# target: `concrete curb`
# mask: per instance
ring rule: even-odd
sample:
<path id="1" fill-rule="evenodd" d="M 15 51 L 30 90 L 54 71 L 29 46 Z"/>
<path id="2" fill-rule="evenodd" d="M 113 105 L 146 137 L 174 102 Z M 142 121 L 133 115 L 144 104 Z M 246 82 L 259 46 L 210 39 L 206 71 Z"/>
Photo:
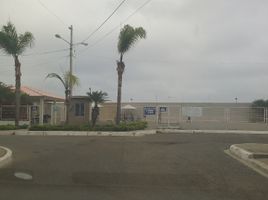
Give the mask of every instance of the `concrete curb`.
<path id="1" fill-rule="evenodd" d="M 0 136 L 3 135 L 18 135 L 39 136 L 140 136 L 156 134 L 170 134 L 174 133 L 185 134 L 258 134 L 262 135 L 264 134 L 268 134 L 268 131 L 258 131 L 236 130 L 192 130 L 170 129 L 158 129 L 156 130 L 150 130 L 128 131 L 122 132 L 90 131 L 38 131 L 18 130 L 14 130 L 0 131 Z"/>
<path id="2" fill-rule="evenodd" d="M 211 134 L 209 133 L 218 134 L 268 134 L 268 131 L 257 131 L 239 130 L 193 130 L 169 129 L 158 129 L 160 130 L 156 130 L 156 133 L 166 134 L 167 133 L 176 133 L 193 134 Z"/>
<path id="3" fill-rule="evenodd" d="M 236 144 L 232 145 L 230 147 L 230 152 L 242 159 L 246 160 L 248 159 L 252 159 L 253 157 L 253 153 L 246 150 L 237 146 Z"/>
<path id="4" fill-rule="evenodd" d="M 234 144 L 230 146 L 229 150 L 225 151 L 228 154 L 239 161 L 256 171 L 262 175 L 268 178 L 268 165 L 267 165 L 260 161 L 255 158 L 268 158 L 268 154 L 258 153 L 248 151 Z"/>
<path id="5" fill-rule="evenodd" d="M 37 131 L 19 130 L 15 130 L 10 131 L 0 131 L 0 135 L 10 135 L 29 136 L 112 136 L 129 137 L 133 137 L 149 135 L 156 134 L 156 131 L 154 130 L 141 130 L 135 131 L 115 132 L 95 131 Z"/>
<path id="6" fill-rule="evenodd" d="M 0 148 L 4 149 L 6 152 L 4 156 L 0 157 L 0 168 L 5 165 L 9 162 L 11 161 L 12 157 L 12 151 L 9 149 L 5 147 L 1 146 L 0 147 Z"/>

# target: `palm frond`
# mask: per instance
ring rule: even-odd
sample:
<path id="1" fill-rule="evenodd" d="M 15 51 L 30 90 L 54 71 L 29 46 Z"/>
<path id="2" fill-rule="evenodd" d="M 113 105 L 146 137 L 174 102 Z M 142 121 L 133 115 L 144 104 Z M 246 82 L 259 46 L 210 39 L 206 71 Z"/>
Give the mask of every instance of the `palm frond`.
<path id="1" fill-rule="evenodd" d="M 79 78 L 76 76 L 72 74 L 68 71 L 66 71 L 63 75 L 64 82 L 69 86 L 67 87 L 79 86 L 80 82 L 79 84 Z"/>
<path id="2" fill-rule="evenodd" d="M 68 89 L 68 86 L 65 82 L 61 77 L 61 76 L 56 73 L 50 73 L 46 76 L 46 80 L 48 78 L 55 78 L 59 80 L 60 80 L 63 85 L 65 89 Z"/>
<path id="3" fill-rule="evenodd" d="M 17 54 L 17 50 L 18 38 L 15 26 L 10 22 L 8 22 L 7 25 L 4 25 L 0 33 L 0 46 L 3 51 L 7 54 L 13 55 L 13 56 Z"/>
<path id="4" fill-rule="evenodd" d="M 15 51 L 14 48 L 11 47 L 14 45 L 11 45 L 11 42 L 9 38 L 5 33 L 1 32 L 0 33 L 0 48 L 4 53 L 13 55 Z"/>
<path id="5" fill-rule="evenodd" d="M 140 39 L 146 38 L 146 32 L 142 27 L 134 28 L 133 27 L 129 25 L 125 25 L 121 30 L 119 35 L 118 46 L 118 51 L 120 54 L 124 54 L 125 53 Z"/>
<path id="6" fill-rule="evenodd" d="M 100 104 L 105 102 L 108 101 L 108 94 L 106 92 L 100 91 L 94 91 L 89 93 L 87 93 L 89 101 L 95 104 L 95 108 L 96 107 Z"/>
<path id="7" fill-rule="evenodd" d="M 8 22 L 7 25 L 4 25 L 1 30 L 0 33 L 0 48 L 4 53 L 9 54 L 15 56 L 15 55 L 19 55 L 25 51 L 26 47 L 31 46 L 33 42 L 34 38 L 32 34 L 33 33 L 27 32 L 18 36 L 15 26 L 10 22 Z"/>
<path id="8" fill-rule="evenodd" d="M 18 37 L 16 29 L 14 25 L 15 24 L 13 24 L 9 21 L 6 26 L 5 24 L 2 28 L 2 32 L 9 36 L 11 38 L 17 41 L 18 41 Z"/>
<path id="9" fill-rule="evenodd" d="M 31 47 L 32 46 L 34 42 L 34 38 L 33 34 L 29 32 L 25 32 L 24 34 L 20 34 L 18 40 L 18 54 L 20 54 L 24 52 L 27 47 Z"/>

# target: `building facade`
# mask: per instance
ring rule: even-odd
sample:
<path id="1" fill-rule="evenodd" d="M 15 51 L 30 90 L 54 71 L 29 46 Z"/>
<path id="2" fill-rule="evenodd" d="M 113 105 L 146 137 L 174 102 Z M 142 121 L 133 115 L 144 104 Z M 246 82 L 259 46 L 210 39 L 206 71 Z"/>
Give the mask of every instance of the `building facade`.
<path id="1" fill-rule="evenodd" d="M 24 93 L 30 96 L 31 101 L 31 105 L 20 105 L 20 124 L 29 124 L 33 125 L 40 124 L 38 125 L 48 124 L 55 125 L 64 123 L 65 119 L 65 111 L 64 98 L 51 94 L 50 93 L 33 88 L 32 87 L 22 86 L 21 89 L 21 93 Z M 0 105 L 0 124 L 14 124 L 15 112 L 15 105 Z"/>

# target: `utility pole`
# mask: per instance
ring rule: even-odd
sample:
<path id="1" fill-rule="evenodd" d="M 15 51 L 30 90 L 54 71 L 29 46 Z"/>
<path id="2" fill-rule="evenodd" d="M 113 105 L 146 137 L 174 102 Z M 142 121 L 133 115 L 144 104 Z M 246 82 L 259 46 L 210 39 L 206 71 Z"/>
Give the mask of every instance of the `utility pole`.
<path id="1" fill-rule="evenodd" d="M 73 26 L 71 25 L 72 26 L 68 27 L 70 31 L 70 41 L 69 41 L 62 37 L 58 34 L 55 34 L 55 37 L 62 40 L 68 44 L 70 49 L 70 55 L 69 53 L 70 59 L 70 70 L 69 68 L 70 78 L 71 78 L 73 74 L 73 46 L 76 45 L 82 45 L 87 46 L 88 44 L 84 42 L 81 42 L 73 44 Z M 69 105 L 71 105 L 71 103 L 73 92 L 73 86 L 71 82 L 70 81 L 72 80 L 69 80 L 69 85 L 70 83 L 68 90 L 69 88 L 69 92 L 67 96 L 67 102 L 68 102 L 66 106 L 66 112 L 69 113 Z M 66 116 L 66 121 L 68 124 L 68 113 Z"/>
<path id="2" fill-rule="evenodd" d="M 72 26 L 68 27 L 70 31 L 70 41 L 69 41 L 62 37 L 58 34 L 55 34 L 55 37 L 60 39 L 67 43 L 69 45 L 70 51 L 69 55 L 70 59 L 70 67 L 69 71 L 71 76 L 73 75 L 73 46 L 78 45 L 82 45 L 87 46 L 88 44 L 84 42 L 75 43 L 74 45 L 73 40 L 73 26 L 71 25 Z M 71 83 L 69 90 L 70 88 L 69 96 L 71 97 L 73 93 L 73 87 Z"/>
<path id="3" fill-rule="evenodd" d="M 73 27 L 72 25 L 69 27 L 70 31 L 70 74 L 72 78 L 73 72 Z M 73 91 L 72 93 L 73 87 L 71 83 L 70 86 L 70 98 L 72 97 Z"/>

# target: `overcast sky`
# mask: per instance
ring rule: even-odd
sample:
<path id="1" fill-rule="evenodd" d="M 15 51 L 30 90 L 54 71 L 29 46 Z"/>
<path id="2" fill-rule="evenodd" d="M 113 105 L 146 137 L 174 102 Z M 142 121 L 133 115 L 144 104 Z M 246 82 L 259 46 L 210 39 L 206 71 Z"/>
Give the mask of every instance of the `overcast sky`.
<path id="1" fill-rule="evenodd" d="M 239 102 L 249 102 L 259 98 L 268 98 L 268 0 L 152 0 L 126 21 L 129 16 L 147 0 L 127 0 L 103 27 L 87 40 L 89 47 L 81 46 L 75 46 L 74 72 L 80 79 L 80 86 L 73 91 L 75 95 L 85 95 L 89 87 L 95 90 L 102 90 L 108 93 L 111 100 L 116 101 L 117 80 L 116 61 L 119 57 L 117 50 L 117 42 L 120 29 L 125 23 L 134 26 L 142 26 L 147 32 L 147 38 L 138 42 L 124 57 L 126 68 L 123 79 L 122 99 L 127 102 L 131 100 L 136 101 L 217 102 L 234 102 L 237 96 Z M 122 0 L 0 0 L 0 26 L 6 24 L 8 20 L 15 24 L 19 33 L 30 31 L 35 35 L 35 46 L 25 52 L 25 56 L 20 57 L 22 65 L 22 85 L 30 86 L 64 96 L 63 88 L 57 80 L 45 80 L 46 75 L 51 72 L 62 73 L 69 68 L 68 50 L 49 54 L 42 54 L 50 51 L 68 48 L 68 44 L 54 37 L 56 33 L 69 40 L 70 33 L 68 26 L 72 24 L 74 28 L 74 42 L 81 42 L 89 35 L 109 16 Z M 12 57 L 0 56 L 0 81 L 9 84 L 14 84 L 14 65 Z"/>

